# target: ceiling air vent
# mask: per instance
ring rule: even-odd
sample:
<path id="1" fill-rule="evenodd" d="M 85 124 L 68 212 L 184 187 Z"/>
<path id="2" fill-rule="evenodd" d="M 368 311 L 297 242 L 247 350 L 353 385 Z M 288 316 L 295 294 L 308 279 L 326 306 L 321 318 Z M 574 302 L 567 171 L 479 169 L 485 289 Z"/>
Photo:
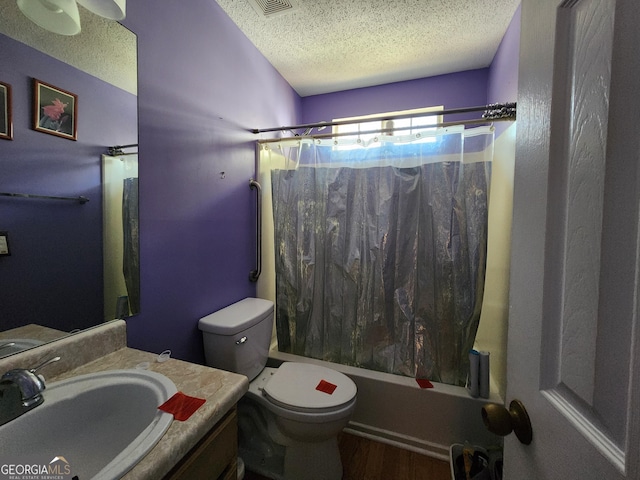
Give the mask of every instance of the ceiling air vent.
<path id="1" fill-rule="evenodd" d="M 298 9 L 297 3 L 293 0 L 248 0 L 249 3 L 260 16 L 269 17 L 290 13 Z"/>

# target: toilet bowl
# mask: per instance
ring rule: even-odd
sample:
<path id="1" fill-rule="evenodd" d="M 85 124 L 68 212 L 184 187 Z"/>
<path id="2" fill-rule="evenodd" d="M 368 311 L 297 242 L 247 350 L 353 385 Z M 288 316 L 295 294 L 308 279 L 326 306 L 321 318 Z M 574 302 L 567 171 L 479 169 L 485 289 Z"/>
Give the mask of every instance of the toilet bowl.
<path id="1" fill-rule="evenodd" d="M 338 480 L 342 478 L 342 466 L 336 437 L 347 424 L 355 408 L 357 390 L 353 381 L 340 372 L 318 365 L 287 361 L 277 368 L 265 367 L 273 322 L 273 303 L 263 299 L 248 298 L 200 319 L 199 327 L 203 332 L 206 362 L 210 366 L 246 375 L 250 381 L 249 390 L 238 405 L 239 423 L 239 450 L 248 469 L 275 478 L 287 480 Z"/>

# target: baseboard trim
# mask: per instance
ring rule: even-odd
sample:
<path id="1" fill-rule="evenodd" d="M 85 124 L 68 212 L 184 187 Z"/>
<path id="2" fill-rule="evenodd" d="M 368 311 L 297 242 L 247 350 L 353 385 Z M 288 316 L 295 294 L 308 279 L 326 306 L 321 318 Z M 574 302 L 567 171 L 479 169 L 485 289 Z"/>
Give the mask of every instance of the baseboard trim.
<path id="1" fill-rule="evenodd" d="M 417 438 L 391 431 L 378 428 L 357 422 L 350 421 L 347 427 L 344 428 L 344 432 L 407 450 L 422 454 L 443 461 L 449 462 L 449 446 L 442 445 L 422 440 Z"/>

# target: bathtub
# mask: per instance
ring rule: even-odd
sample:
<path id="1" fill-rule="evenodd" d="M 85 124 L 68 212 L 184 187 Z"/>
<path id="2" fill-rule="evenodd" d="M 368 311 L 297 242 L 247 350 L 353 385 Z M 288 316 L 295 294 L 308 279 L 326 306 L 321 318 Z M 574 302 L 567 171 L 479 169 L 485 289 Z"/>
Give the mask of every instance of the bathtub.
<path id="1" fill-rule="evenodd" d="M 465 388 L 433 382 L 434 388 L 420 389 L 415 379 L 322 361 L 271 350 L 267 366 L 276 366 L 285 361 L 312 363 L 337 370 L 347 375 L 356 383 L 358 390 L 356 408 L 352 419 L 344 431 L 443 460 L 449 461 L 449 448 L 451 444 L 468 442 L 485 447 L 495 445 L 502 445 L 502 438 L 488 432 L 484 426 L 481 416 L 481 406 L 488 402 L 504 404 L 503 399 L 493 392 L 489 399 L 477 399 L 470 397 Z"/>

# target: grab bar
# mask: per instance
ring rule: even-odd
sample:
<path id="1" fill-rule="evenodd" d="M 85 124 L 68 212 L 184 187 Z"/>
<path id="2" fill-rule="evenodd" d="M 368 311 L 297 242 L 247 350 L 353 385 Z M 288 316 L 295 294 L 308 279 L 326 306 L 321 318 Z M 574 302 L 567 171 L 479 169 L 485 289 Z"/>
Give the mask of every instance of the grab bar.
<path id="1" fill-rule="evenodd" d="M 261 214 L 262 216 L 261 208 L 262 210 L 261 201 L 261 185 L 253 179 L 250 180 L 250 189 L 257 189 L 256 199 L 256 269 L 251 271 L 249 275 L 250 282 L 257 282 L 258 279 L 261 273 L 261 264 L 262 236 L 261 225 L 262 221 Z"/>

